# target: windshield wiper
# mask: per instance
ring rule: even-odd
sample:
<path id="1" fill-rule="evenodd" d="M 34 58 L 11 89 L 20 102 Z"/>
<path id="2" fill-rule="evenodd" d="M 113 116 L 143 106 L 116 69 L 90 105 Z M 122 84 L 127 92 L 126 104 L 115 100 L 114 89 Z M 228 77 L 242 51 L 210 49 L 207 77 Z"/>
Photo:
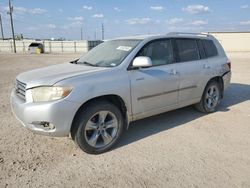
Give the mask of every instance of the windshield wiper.
<path id="1" fill-rule="evenodd" d="M 98 67 L 98 66 L 85 61 L 83 62 L 77 62 L 77 64 L 84 64 L 89 66 Z"/>
<path id="2" fill-rule="evenodd" d="M 77 59 L 70 62 L 72 64 L 77 64 L 77 61 L 80 59 Z"/>

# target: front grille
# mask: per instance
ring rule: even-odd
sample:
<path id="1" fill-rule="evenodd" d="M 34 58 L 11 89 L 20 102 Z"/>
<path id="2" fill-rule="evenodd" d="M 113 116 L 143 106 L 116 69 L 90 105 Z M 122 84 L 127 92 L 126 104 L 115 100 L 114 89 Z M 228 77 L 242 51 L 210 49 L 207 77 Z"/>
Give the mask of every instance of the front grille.
<path id="1" fill-rule="evenodd" d="M 16 80 L 15 87 L 16 94 L 22 99 L 25 100 L 26 86 L 26 84 L 21 82 L 18 80 Z"/>

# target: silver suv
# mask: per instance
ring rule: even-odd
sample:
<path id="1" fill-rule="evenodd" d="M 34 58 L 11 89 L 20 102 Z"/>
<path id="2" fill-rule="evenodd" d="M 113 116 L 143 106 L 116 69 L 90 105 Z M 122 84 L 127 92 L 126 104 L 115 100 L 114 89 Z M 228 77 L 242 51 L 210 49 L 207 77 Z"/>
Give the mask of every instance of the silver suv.
<path id="1" fill-rule="evenodd" d="M 71 62 L 30 71 L 17 76 L 14 89 L 11 94 L 11 101 L 13 112 L 26 128 L 36 133 L 51 136 L 71 136 L 83 151 L 89 153 L 97 154 L 109 150 L 119 139 L 124 129 L 128 128 L 130 122 L 193 104 L 200 111 L 206 113 L 214 112 L 223 97 L 223 93 L 230 83 L 231 73 L 231 64 L 219 42 L 213 36 L 206 34 L 175 33 L 160 36 L 140 37 L 131 37 L 112 40 L 104 42 L 79 59 Z"/>

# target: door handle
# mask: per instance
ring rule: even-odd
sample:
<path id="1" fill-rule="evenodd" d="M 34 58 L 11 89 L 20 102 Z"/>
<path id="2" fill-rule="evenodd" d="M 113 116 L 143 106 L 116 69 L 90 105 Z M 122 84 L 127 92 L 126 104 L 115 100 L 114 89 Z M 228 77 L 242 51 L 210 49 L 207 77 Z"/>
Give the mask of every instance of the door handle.
<path id="1" fill-rule="evenodd" d="M 170 72 L 170 75 L 176 75 L 178 72 L 174 69 L 173 68 Z"/>
<path id="2" fill-rule="evenodd" d="M 206 69 L 210 69 L 211 68 L 210 65 L 204 64 L 203 68 Z"/>
<path id="3" fill-rule="evenodd" d="M 146 79 L 143 77 L 139 77 L 141 78 L 136 78 L 136 81 L 141 81 Z"/>

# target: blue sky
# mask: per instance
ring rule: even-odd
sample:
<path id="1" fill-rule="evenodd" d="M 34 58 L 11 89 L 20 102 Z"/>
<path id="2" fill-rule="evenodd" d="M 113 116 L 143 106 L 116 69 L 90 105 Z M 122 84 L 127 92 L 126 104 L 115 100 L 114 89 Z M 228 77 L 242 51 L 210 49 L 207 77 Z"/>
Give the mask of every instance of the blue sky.
<path id="1" fill-rule="evenodd" d="M 39 1 L 31 0 L 13 0 L 14 10 L 14 16 L 15 34 L 24 34 L 24 37 L 35 38 L 53 38 L 80 39 L 80 28 L 83 27 L 83 39 L 101 39 L 101 25 L 103 22 L 105 29 L 105 38 L 111 38 L 132 35 L 157 34 L 163 34 L 172 31 L 199 32 L 216 31 L 250 31 L 250 0 L 211 0 L 207 1 L 199 0 L 109 0 L 87 0 L 83 1 L 77 0 L 68 1 L 64 0 L 43 0 Z M 2 16 L 5 37 L 11 37 L 9 15 L 7 15 L 8 4 L 8 0 L 2 0 L 0 3 L 0 12 Z"/>

